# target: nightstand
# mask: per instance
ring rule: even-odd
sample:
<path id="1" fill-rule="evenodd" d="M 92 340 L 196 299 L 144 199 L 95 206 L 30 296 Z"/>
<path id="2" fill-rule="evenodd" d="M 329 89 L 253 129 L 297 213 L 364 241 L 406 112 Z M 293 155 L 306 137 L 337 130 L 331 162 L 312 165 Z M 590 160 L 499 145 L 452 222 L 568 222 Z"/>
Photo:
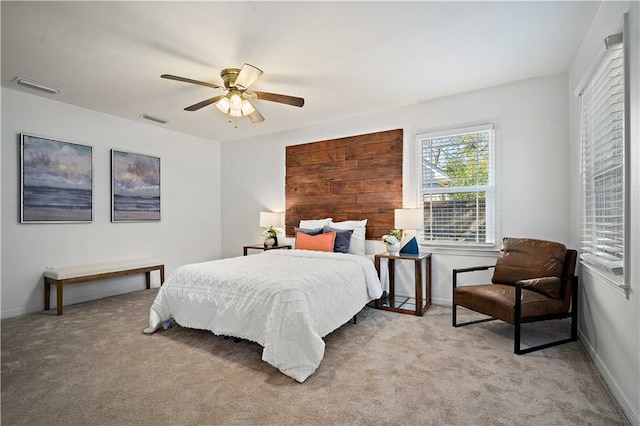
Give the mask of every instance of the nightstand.
<path id="1" fill-rule="evenodd" d="M 374 260 L 376 269 L 380 277 L 380 263 L 381 259 L 387 259 L 388 266 L 389 292 L 387 299 L 380 298 L 375 301 L 375 307 L 379 309 L 402 313 L 411 314 L 422 316 L 431 303 L 431 253 L 422 253 L 417 255 L 405 254 L 392 255 L 388 253 L 375 254 Z M 403 261 L 410 261 L 414 262 L 415 291 L 415 297 L 396 296 L 395 291 L 395 264 L 396 260 Z M 424 280 L 423 277 L 423 265 L 424 267 Z"/>
<path id="2" fill-rule="evenodd" d="M 256 244 L 254 245 L 248 245 L 243 247 L 243 256 L 247 256 L 249 248 L 250 249 L 260 250 L 267 251 L 265 250 L 284 249 L 291 249 L 292 245 L 283 244 L 276 246 L 265 247 L 263 244 Z"/>

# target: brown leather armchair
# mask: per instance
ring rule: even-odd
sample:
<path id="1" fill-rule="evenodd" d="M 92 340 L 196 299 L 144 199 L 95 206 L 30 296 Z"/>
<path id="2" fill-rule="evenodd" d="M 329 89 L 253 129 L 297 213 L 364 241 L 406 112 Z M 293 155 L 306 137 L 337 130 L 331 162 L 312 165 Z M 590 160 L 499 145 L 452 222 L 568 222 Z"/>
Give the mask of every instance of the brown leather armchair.
<path id="1" fill-rule="evenodd" d="M 576 250 L 567 249 L 563 244 L 542 240 L 518 238 L 503 238 L 501 255 L 494 266 L 483 266 L 453 270 L 453 304 L 452 325 L 456 327 L 498 319 L 514 325 L 514 353 L 523 354 L 577 340 L 578 278 L 574 275 L 577 255 Z M 560 340 L 524 349 L 520 349 L 521 324 L 526 323 L 565 318 L 571 318 L 571 334 L 570 338 Z M 495 267 L 491 284 L 457 286 L 457 274 L 466 272 L 485 270 Z M 492 317 L 458 324 L 456 317 L 458 305 Z"/>

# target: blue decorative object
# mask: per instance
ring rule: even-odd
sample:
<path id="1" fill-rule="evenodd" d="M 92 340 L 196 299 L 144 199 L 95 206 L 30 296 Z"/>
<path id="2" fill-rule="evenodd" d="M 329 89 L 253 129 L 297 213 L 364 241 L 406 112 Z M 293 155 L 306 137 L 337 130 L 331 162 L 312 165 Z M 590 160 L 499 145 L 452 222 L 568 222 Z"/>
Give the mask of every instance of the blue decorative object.
<path id="1" fill-rule="evenodd" d="M 414 237 L 406 243 L 400 250 L 400 254 L 405 254 L 418 255 L 419 253 L 419 249 L 417 241 L 415 237 Z"/>

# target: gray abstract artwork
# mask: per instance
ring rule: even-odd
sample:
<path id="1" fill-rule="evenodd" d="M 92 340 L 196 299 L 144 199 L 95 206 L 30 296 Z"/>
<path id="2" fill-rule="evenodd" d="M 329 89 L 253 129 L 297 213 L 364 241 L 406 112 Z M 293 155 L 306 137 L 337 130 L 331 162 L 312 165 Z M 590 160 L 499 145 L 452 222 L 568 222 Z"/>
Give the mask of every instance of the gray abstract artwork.
<path id="1" fill-rule="evenodd" d="M 54 140 L 22 133 L 21 140 L 21 223 L 64 222 L 90 222 L 93 218 L 92 182 L 92 146 Z"/>

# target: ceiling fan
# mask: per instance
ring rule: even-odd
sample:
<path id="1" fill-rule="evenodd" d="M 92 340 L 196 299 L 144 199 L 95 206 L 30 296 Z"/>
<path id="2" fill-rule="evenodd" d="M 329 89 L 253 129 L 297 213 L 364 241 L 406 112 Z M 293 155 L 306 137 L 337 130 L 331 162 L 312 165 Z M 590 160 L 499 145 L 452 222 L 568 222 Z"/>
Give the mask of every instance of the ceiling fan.
<path id="1" fill-rule="evenodd" d="M 249 91 L 248 88 L 262 75 L 263 71 L 245 62 L 241 69 L 233 68 L 223 69 L 220 74 L 224 83 L 224 87 L 216 84 L 168 74 L 161 75 L 162 78 L 200 85 L 225 91 L 226 94 L 215 96 L 184 108 L 187 111 L 195 111 L 214 103 L 218 109 L 229 116 L 237 118 L 247 116 L 254 123 L 264 122 L 264 117 L 254 106 L 251 101 L 255 99 L 280 103 L 300 107 L 304 106 L 304 98 L 259 91 Z"/>

